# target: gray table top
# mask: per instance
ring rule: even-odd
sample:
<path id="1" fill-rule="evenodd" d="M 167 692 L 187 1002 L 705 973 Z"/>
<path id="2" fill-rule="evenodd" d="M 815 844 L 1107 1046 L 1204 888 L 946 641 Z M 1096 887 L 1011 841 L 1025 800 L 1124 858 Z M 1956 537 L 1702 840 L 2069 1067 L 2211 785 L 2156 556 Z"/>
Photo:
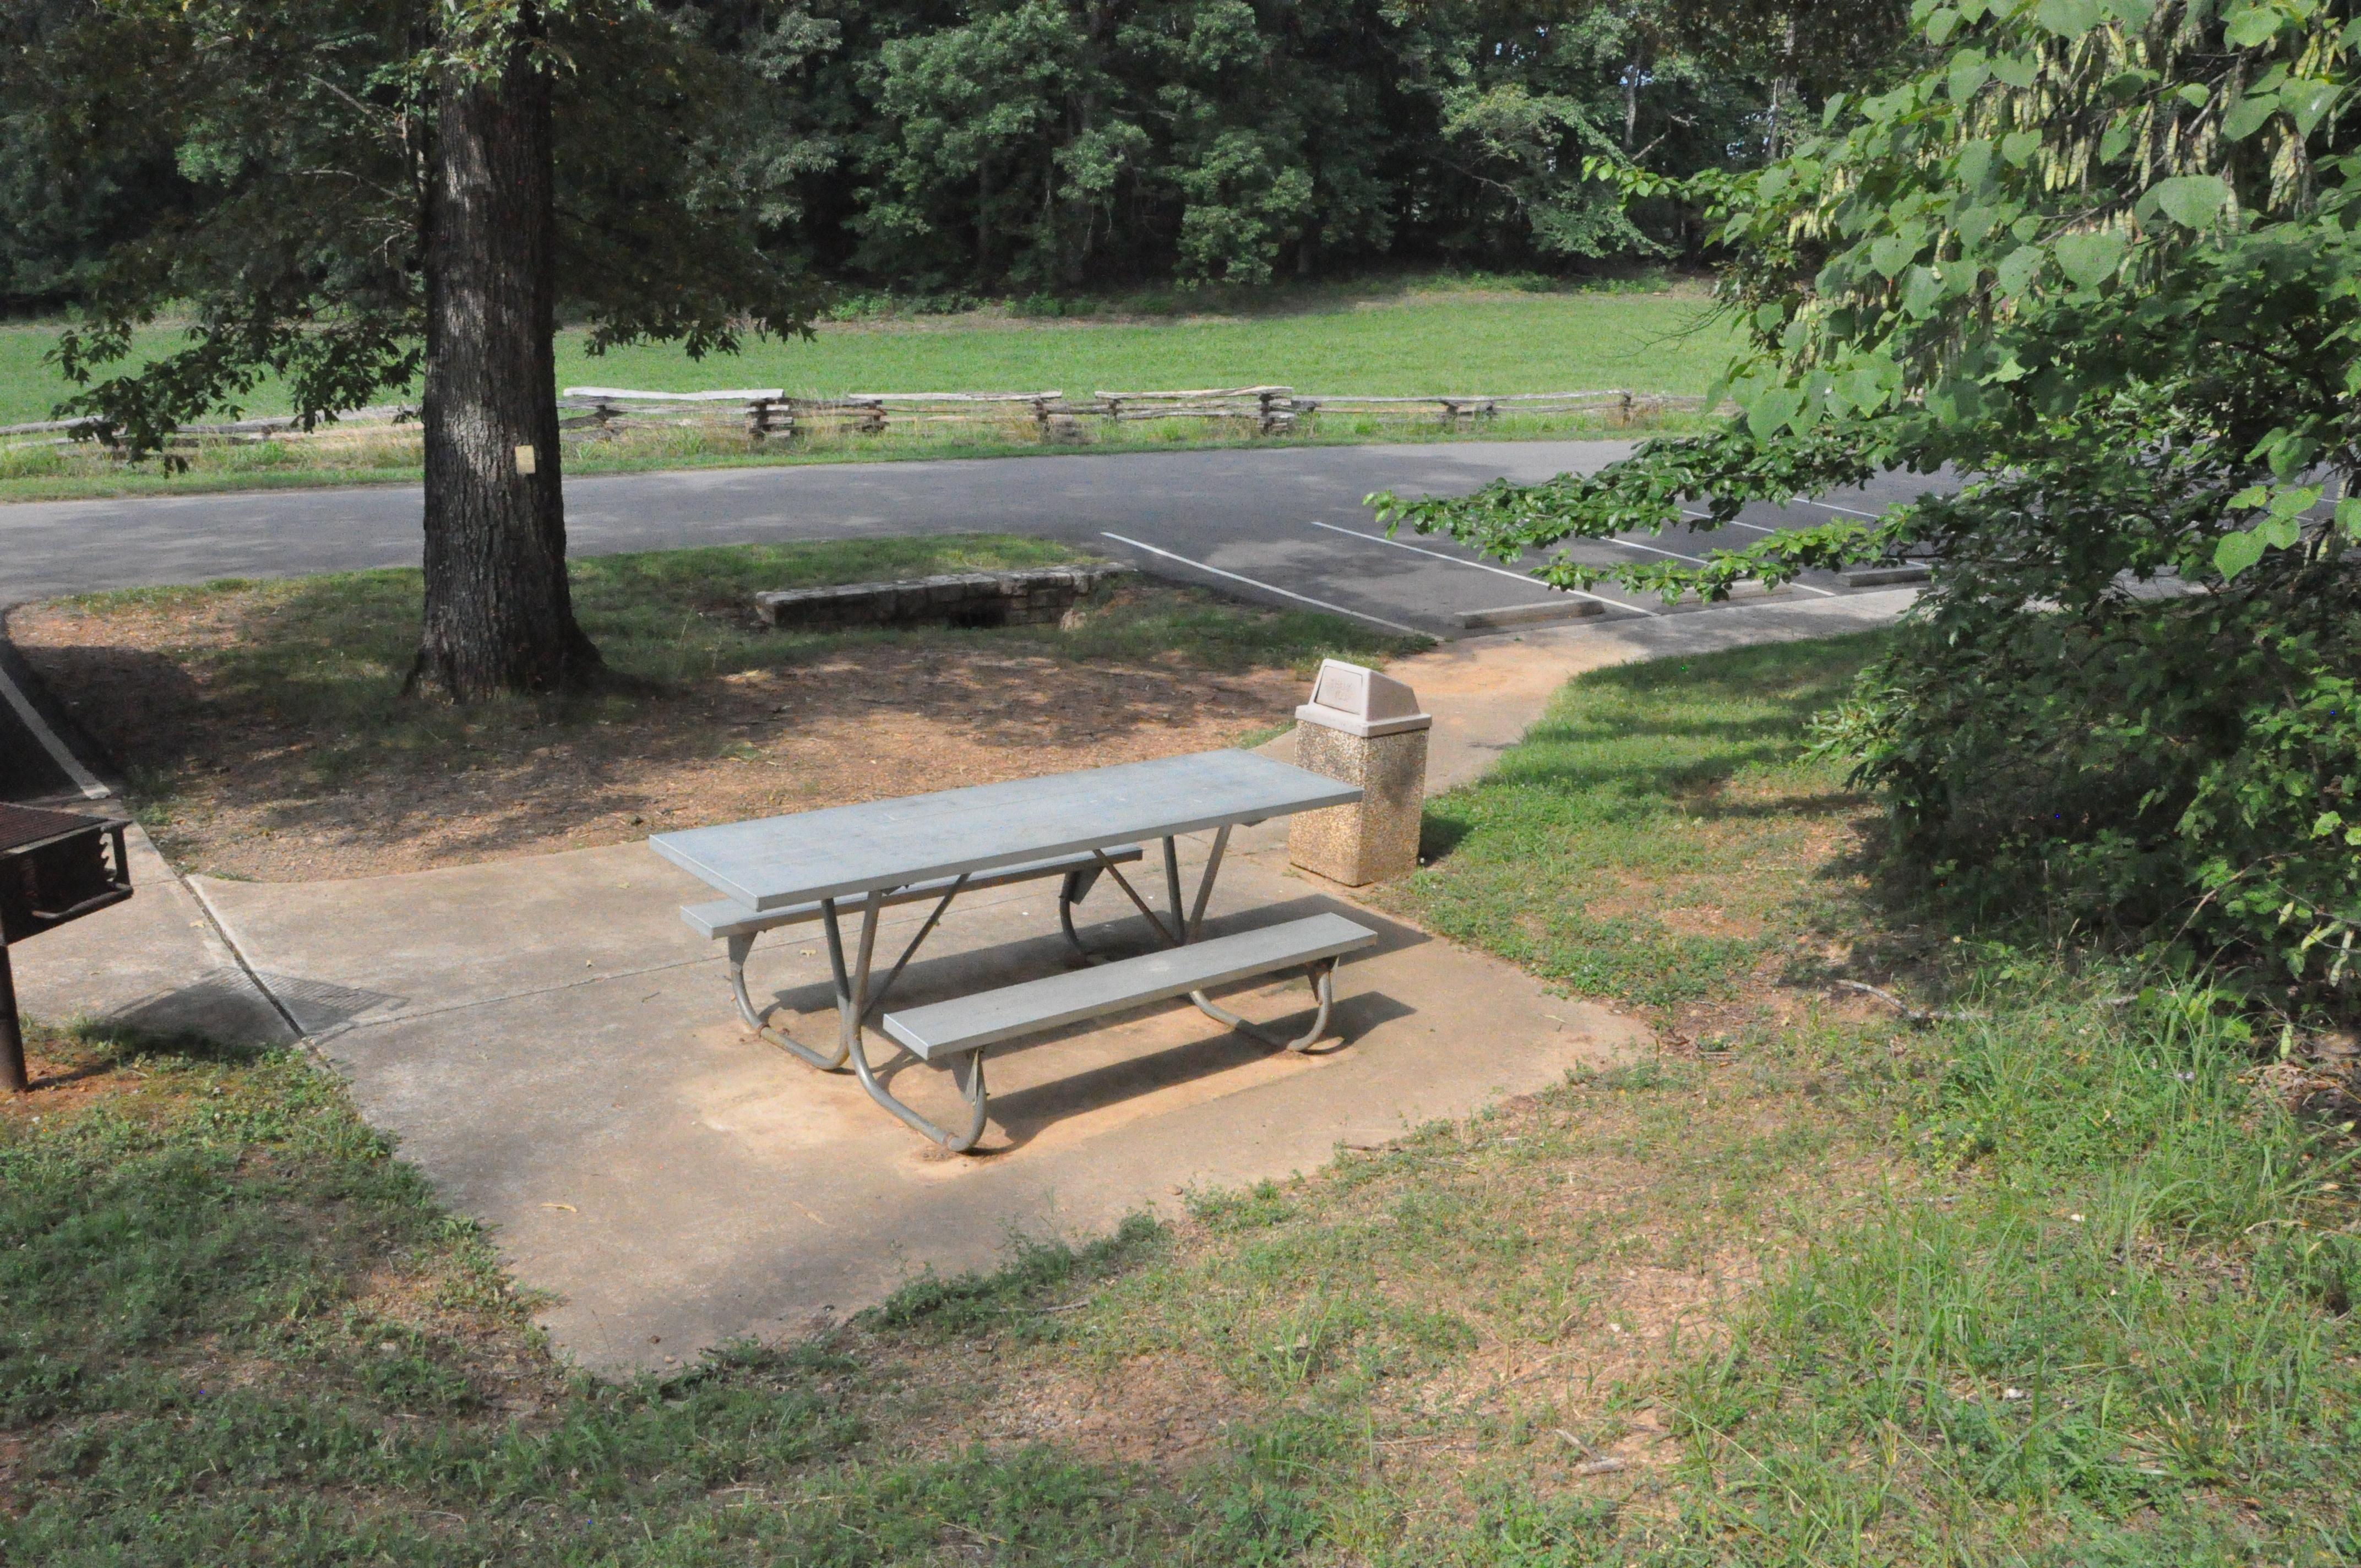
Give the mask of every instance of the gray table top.
<path id="1" fill-rule="evenodd" d="M 1243 750 L 1222 750 L 657 835 L 649 839 L 650 848 L 753 912 L 766 912 L 799 903 L 1001 866 L 1042 857 L 1262 820 L 1358 801 L 1363 790 Z"/>

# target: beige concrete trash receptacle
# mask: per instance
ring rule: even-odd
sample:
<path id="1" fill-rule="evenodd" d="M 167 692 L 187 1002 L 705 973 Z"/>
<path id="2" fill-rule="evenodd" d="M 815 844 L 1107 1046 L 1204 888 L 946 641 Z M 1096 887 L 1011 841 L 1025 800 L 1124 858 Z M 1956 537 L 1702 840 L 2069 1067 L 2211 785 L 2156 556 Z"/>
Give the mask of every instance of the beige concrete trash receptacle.
<path id="1" fill-rule="evenodd" d="M 1363 787 L 1361 803 L 1300 814 L 1290 820 L 1289 857 L 1293 865 L 1345 885 L 1356 887 L 1406 874 L 1417 867 L 1430 717 L 1422 711 L 1410 686 L 1372 670 L 1335 660 L 1325 660 L 1316 678 L 1310 701 L 1298 708 L 1296 764 L 1309 771 Z"/>

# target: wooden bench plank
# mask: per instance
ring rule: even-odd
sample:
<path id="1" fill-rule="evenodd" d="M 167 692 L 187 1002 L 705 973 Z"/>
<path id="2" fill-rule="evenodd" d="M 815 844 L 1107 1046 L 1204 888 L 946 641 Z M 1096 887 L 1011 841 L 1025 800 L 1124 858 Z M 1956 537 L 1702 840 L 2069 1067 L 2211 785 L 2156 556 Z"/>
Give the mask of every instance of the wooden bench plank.
<path id="1" fill-rule="evenodd" d="M 886 1035 L 924 1060 L 933 1061 L 1095 1016 L 1344 954 L 1376 943 L 1377 933 L 1337 914 L 1321 915 L 885 1015 L 881 1024 Z"/>
<path id="2" fill-rule="evenodd" d="M 733 901 L 725 899 L 680 907 L 684 921 L 704 937 L 716 939 L 751 935 L 785 926 L 818 920 L 822 914 L 821 904 L 816 901 L 758 914 Z M 1096 855 L 1085 851 L 971 873 L 963 890 L 970 892 L 1076 872 L 1093 872 L 1101 864 Z M 938 898 L 950 888 L 955 878 L 936 878 L 886 893 L 880 908 Z M 1139 845 L 1116 845 L 1103 851 L 1107 861 L 1121 863 L 1136 862 L 1143 857 Z M 837 900 L 840 916 L 857 916 L 863 910 L 868 894 L 854 894 Z"/>

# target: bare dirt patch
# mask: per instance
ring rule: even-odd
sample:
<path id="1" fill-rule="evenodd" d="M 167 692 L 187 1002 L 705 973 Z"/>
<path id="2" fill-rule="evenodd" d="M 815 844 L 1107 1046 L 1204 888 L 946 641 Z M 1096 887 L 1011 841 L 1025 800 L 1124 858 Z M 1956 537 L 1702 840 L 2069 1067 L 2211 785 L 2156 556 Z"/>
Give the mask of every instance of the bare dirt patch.
<path id="1" fill-rule="evenodd" d="M 213 874 L 273 882 L 371 875 L 622 841 L 658 828 L 730 820 L 1217 748 L 1287 718 L 1301 684 L 1287 668 L 1207 673 L 1171 655 L 1124 663 L 1082 663 L 1022 649 L 873 641 L 847 645 L 804 663 L 708 675 L 599 718 L 541 722 L 512 713 L 465 727 L 464 743 L 378 752 L 362 771 L 338 766 L 338 735 L 274 704 L 268 690 L 222 679 L 203 654 L 241 635 L 235 598 L 88 612 L 48 605 L 16 611 L 7 628 L 26 655 L 132 777 L 149 828 L 170 857 Z"/>

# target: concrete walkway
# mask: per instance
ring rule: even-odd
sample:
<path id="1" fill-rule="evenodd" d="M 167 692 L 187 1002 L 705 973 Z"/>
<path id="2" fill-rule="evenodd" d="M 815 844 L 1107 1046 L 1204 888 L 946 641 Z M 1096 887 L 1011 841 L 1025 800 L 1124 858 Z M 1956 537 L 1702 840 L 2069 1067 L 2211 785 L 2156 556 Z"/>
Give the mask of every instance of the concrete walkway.
<path id="1" fill-rule="evenodd" d="M 982 1157 L 944 1157 L 872 1104 L 851 1077 L 820 1075 L 742 1033 L 729 999 L 719 954 L 679 922 L 675 905 L 706 891 L 637 844 L 395 876 L 303 884 L 175 880 L 137 835 L 142 896 L 17 951 L 27 1010 L 278 1043 L 302 1034 L 348 1078 L 357 1103 L 456 1209 L 489 1223 L 519 1279 L 559 1298 L 544 1320 L 566 1353 L 603 1372 L 664 1366 L 739 1334 L 791 1335 L 880 1299 L 916 1272 L 992 1266 L 1014 1233 L 1081 1236 L 1186 1191 L 1316 1168 L 1341 1145 L 1372 1144 L 1642 1047 L 1644 1029 L 1602 1008 L 1553 997 L 1521 971 L 1363 910 L 1385 939 L 1339 974 L 1341 1046 L 1304 1058 L 1269 1052 L 1189 1010 L 1160 1007 L 994 1056 L 994 1127 Z M 1398 666 L 1437 717 L 1430 775 L 1436 789 L 1474 778 L 1528 727 L 1571 674 L 1631 660 L 1834 633 L 1887 621 L 1910 601 L 1905 590 L 1593 628 L 1565 626 L 1451 644 Z M 1067 961 L 1051 900 L 1039 883 L 962 899 L 905 978 L 897 997 L 920 1002 L 1055 970 Z M 1285 868 L 1282 824 L 1246 836 L 1223 874 L 1209 932 L 1352 905 Z M 815 930 L 767 937 L 749 970 L 808 1040 L 833 1030 L 825 959 Z M 1309 1016 L 1299 981 L 1243 991 L 1233 1008 L 1268 1022 Z M 1084 935 L 1108 947 L 1143 938 L 1118 892 L 1103 886 L 1086 910 L 1109 923 Z M 913 1067 L 896 1089 L 947 1105 L 948 1080 Z M 924 905 L 886 917 L 881 946 L 916 928 Z"/>

